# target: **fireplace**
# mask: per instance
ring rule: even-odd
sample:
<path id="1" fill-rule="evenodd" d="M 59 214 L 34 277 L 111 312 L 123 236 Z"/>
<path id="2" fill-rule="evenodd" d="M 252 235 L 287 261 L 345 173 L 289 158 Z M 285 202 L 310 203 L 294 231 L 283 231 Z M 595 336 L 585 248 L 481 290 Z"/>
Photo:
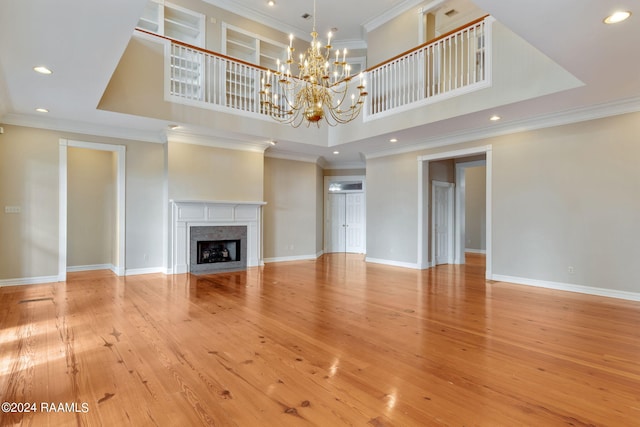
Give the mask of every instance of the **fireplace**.
<path id="1" fill-rule="evenodd" d="M 167 274 L 181 274 L 191 272 L 198 273 L 206 270 L 217 271 L 226 271 L 262 265 L 262 207 L 266 202 L 222 201 L 189 201 L 171 200 L 171 233 L 169 237 L 169 245 L 170 249 Z M 212 263 L 197 264 L 197 244 L 192 243 L 192 231 L 196 232 L 197 240 L 210 241 L 240 240 L 240 261 Z M 232 236 L 207 236 L 200 227 L 240 227 L 244 229 L 244 237 Z M 201 231 L 203 235 L 197 236 Z"/>
<path id="2" fill-rule="evenodd" d="M 190 272 L 196 274 L 205 274 L 243 270 L 247 268 L 247 226 L 191 226 L 190 231 Z"/>

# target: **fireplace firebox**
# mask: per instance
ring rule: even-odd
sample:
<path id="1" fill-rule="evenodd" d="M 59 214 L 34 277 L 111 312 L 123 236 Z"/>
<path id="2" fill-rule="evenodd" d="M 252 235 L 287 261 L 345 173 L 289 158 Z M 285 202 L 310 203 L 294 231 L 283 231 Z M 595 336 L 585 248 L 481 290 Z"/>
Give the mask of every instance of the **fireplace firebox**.
<path id="1" fill-rule="evenodd" d="M 197 249 L 198 255 L 197 260 L 197 264 L 228 262 L 238 261 L 240 258 L 241 250 L 241 240 L 238 239 L 234 240 L 201 241 L 197 241 Z"/>
<path id="2" fill-rule="evenodd" d="M 190 231 L 190 272 L 196 274 L 205 274 L 243 270 L 247 268 L 247 226 L 191 226 Z"/>

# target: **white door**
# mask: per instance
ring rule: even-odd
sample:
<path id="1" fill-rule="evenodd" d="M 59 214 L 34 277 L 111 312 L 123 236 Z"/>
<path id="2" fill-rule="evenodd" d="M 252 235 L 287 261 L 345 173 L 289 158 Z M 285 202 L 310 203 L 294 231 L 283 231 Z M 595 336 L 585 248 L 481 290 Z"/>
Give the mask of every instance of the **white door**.
<path id="1" fill-rule="evenodd" d="M 344 195 L 345 197 L 345 235 L 346 233 L 345 242 L 345 251 L 353 253 L 364 253 L 364 235 L 365 231 L 364 222 L 364 214 L 365 210 L 364 201 L 364 193 L 348 193 Z"/>
<path id="2" fill-rule="evenodd" d="M 432 186 L 432 254 L 435 265 L 453 263 L 454 243 L 453 217 L 454 211 L 453 207 L 454 193 L 454 184 L 442 182 L 433 181 Z"/>
<path id="3" fill-rule="evenodd" d="M 328 252 L 341 252 L 364 253 L 365 237 L 364 215 L 365 211 L 364 200 L 364 192 L 356 193 L 337 193 L 329 194 L 327 214 L 328 214 L 329 240 L 327 247 Z"/>

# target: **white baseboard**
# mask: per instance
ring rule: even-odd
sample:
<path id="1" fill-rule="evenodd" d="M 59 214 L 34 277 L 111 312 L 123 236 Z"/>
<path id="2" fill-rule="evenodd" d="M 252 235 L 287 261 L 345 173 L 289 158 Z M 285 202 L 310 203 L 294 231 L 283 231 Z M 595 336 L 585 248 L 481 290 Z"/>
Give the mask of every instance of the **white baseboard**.
<path id="1" fill-rule="evenodd" d="M 406 268 L 415 269 L 420 269 L 417 263 L 410 263 L 397 261 L 380 259 L 368 257 L 366 257 L 365 260 L 367 262 L 386 265 Z"/>
<path id="2" fill-rule="evenodd" d="M 124 276 L 126 272 L 125 268 L 121 267 L 117 267 L 113 265 L 112 265 L 110 269 L 112 272 L 118 276 Z"/>
<path id="3" fill-rule="evenodd" d="M 470 253 L 482 254 L 486 254 L 486 250 L 480 249 L 475 249 L 465 248 L 465 252 Z"/>
<path id="4" fill-rule="evenodd" d="M 499 275 L 493 274 L 491 280 L 544 288 L 565 291 L 615 298 L 634 301 L 640 301 L 640 293 L 601 288 L 579 285 L 523 278 L 503 275 Z"/>
<path id="5" fill-rule="evenodd" d="M 320 256 L 316 254 L 317 255 L 304 255 L 294 256 L 280 257 L 266 258 L 264 259 L 264 263 L 273 263 L 282 262 L 295 261 L 310 260 L 314 260 L 316 259 Z"/>
<path id="6" fill-rule="evenodd" d="M 167 274 L 165 268 L 163 267 L 155 267 L 151 268 L 145 268 L 131 269 L 127 269 L 125 272 L 125 276 L 141 275 L 150 274 L 162 273 Z"/>
<path id="7" fill-rule="evenodd" d="M 72 266 L 68 266 L 66 270 L 68 273 L 71 272 L 94 271 L 95 270 L 111 270 L 113 271 L 114 266 L 111 264 L 97 264 L 93 265 Z"/>
<path id="8" fill-rule="evenodd" d="M 31 285 L 35 284 L 52 283 L 59 282 L 57 274 L 56 276 L 45 276 L 25 278 L 8 279 L 4 279 L 0 280 L 0 287 L 8 286 Z"/>

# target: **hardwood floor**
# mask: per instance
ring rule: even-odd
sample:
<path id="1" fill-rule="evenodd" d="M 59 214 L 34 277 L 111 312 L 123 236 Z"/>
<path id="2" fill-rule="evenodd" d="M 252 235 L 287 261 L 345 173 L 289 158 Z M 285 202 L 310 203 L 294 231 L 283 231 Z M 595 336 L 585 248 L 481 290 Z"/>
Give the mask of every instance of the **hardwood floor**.
<path id="1" fill-rule="evenodd" d="M 144 275 L 119 278 L 108 272 L 73 273 L 65 283 L 0 288 L 0 390 L 3 402 L 34 403 L 36 412 L 0 413 L 1 425 L 266 426 L 471 426 L 640 425 L 640 303 L 485 281 L 482 256 L 472 255 L 466 266 L 445 266 L 418 271 L 364 263 L 361 255 L 331 254 L 318 260 L 273 264 L 243 272 L 205 276 Z"/>

